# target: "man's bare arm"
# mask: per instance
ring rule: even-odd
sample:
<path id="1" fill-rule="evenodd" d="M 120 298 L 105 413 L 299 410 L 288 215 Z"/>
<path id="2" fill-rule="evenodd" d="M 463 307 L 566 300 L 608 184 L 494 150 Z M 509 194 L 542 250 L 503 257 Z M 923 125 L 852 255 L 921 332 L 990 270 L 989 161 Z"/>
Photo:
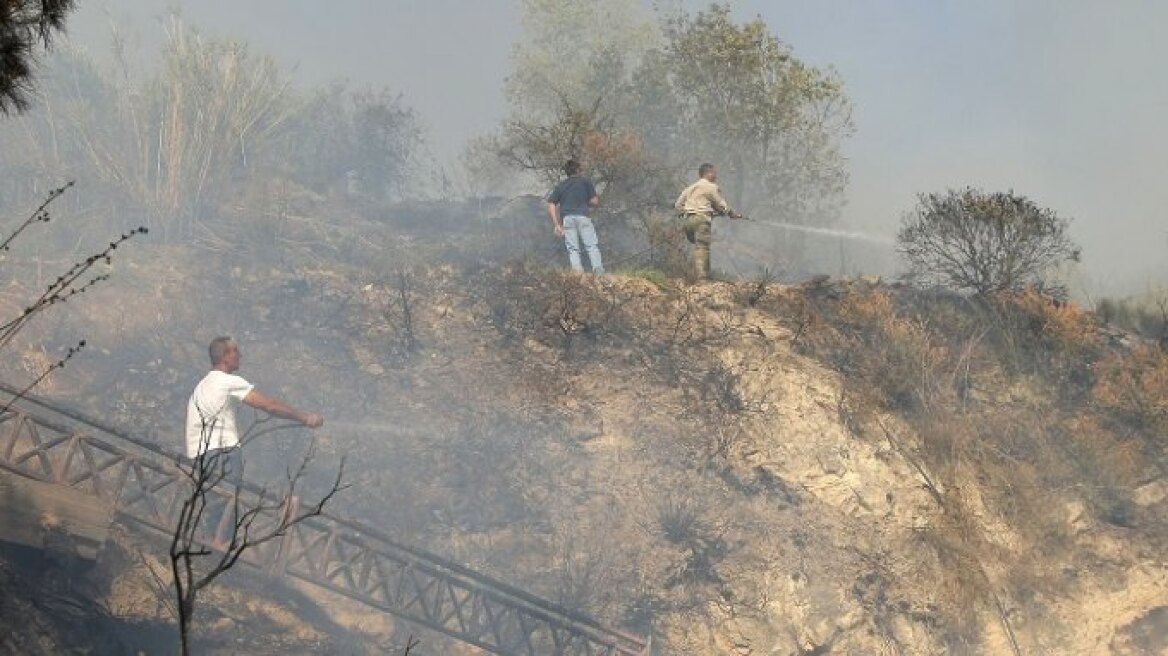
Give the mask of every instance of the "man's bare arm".
<path id="1" fill-rule="evenodd" d="M 547 205 L 548 214 L 551 219 L 556 234 L 562 236 L 563 234 L 563 227 L 558 209 L 558 204 L 549 201 Z"/>
<path id="2" fill-rule="evenodd" d="M 263 394 L 253 389 L 242 401 L 252 407 L 275 416 L 299 422 L 311 428 L 316 428 L 323 425 L 323 418 L 320 414 L 301 411 L 274 398 Z"/>
<path id="3" fill-rule="evenodd" d="M 600 203 L 600 199 L 597 194 L 593 194 L 589 199 L 588 203 L 591 208 L 597 208 Z"/>

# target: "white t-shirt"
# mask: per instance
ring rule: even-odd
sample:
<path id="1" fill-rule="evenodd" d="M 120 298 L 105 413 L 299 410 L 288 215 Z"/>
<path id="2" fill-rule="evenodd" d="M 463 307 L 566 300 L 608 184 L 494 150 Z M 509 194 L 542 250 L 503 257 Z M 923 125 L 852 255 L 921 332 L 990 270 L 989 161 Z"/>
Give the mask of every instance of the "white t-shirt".
<path id="1" fill-rule="evenodd" d="M 206 444 L 206 450 L 226 449 L 239 445 L 239 437 L 236 418 L 236 411 L 242 401 L 255 387 L 241 377 L 213 369 L 196 386 L 188 403 L 186 423 L 186 444 L 188 457 L 196 458 Z"/>

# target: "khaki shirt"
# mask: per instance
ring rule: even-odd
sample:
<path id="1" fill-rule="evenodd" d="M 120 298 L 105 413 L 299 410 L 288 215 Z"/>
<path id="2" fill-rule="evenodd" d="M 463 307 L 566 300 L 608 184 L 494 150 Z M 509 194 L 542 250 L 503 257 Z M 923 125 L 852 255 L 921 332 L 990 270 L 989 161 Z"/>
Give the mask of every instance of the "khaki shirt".
<path id="1" fill-rule="evenodd" d="M 685 189 L 678 198 L 675 204 L 675 210 L 685 214 L 698 214 L 708 216 L 712 216 L 716 214 L 729 215 L 733 212 L 722 195 L 717 185 L 701 177 L 699 180 Z"/>

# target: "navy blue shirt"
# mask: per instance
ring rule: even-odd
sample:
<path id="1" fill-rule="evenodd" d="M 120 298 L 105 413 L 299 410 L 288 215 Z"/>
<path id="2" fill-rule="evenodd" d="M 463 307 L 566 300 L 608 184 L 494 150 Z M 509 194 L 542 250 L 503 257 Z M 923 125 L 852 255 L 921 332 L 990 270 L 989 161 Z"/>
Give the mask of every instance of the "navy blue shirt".
<path id="1" fill-rule="evenodd" d="M 576 175 L 567 178 L 559 183 L 547 198 L 548 202 L 558 204 L 561 218 L 572 215 L 589 216 L 590 209 L 589 200 L 598 194 L 593 184 L 587 177 Z"/>

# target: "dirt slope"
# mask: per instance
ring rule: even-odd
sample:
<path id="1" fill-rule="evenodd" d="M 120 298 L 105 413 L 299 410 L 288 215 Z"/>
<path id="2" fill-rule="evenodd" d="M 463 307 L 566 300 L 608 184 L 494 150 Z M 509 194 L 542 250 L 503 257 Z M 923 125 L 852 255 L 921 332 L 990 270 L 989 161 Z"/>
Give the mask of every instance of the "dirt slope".
<path id="1" fill-rule="evenodd" d="M 336 510 L 616 625 L 650 634 L 662 654 L 1009 654 L 1015 648 L 1025 654 L 1152 654 L 1164 651 L 1168 580 L 1161 544 L 1144 533 L 1103 521 L 1073 492 L 1051 498 L 1047 514 L 1060 525 L 1060 558 L 1037 562 L 1030 575 L 1059 585 L 1011 586 L 1019 570 L 998 565 L 998 558 L 1035 548 L 990 500 L 956 520 L 947 506 L 955 494 L 974 508 L 983 494 L 975 460 L 944 489 L 916 452 L 919 425 L 879 405 L 860 413 L 838 366 L 799 346 L 805 326 L 794 313 L 811 291 L 772 284 L 761 296 L 754 283 L 656 284 L 634 276 L 583 277 L 523 264 L 424 266 L 403 252 L 425 246 L 411 241 L 389 256 L 273 262 L 196 249 L 153 246 L 119 267 L 111 284 L 23 337 L 23 359 L 6 362 L 6 376 L 17 375 L 63 335 L 84 335 L 97 348 L 44 388 L 49 395 L 161 442 L 174 441 L 187 393 L 204 369 L 203 344 L 214 335 L 231 332 L 242 342 L 245 375 L 259 386 L 326 414 L 321 466 L 325 471 L 348 453 L 353 493 Z M 272 477 L 307 444 L 308 434 L 290 433 L 254 447 L 255 477 Z M 1152 517 L 1162 517 L 1167 493 L 1162 479 L 1145 481 L 1133 498 Z M 391 637 L 393 623 L 368 627 L 373 642 Z M 339 624 L 351 611 L 321 599 Z"/>

